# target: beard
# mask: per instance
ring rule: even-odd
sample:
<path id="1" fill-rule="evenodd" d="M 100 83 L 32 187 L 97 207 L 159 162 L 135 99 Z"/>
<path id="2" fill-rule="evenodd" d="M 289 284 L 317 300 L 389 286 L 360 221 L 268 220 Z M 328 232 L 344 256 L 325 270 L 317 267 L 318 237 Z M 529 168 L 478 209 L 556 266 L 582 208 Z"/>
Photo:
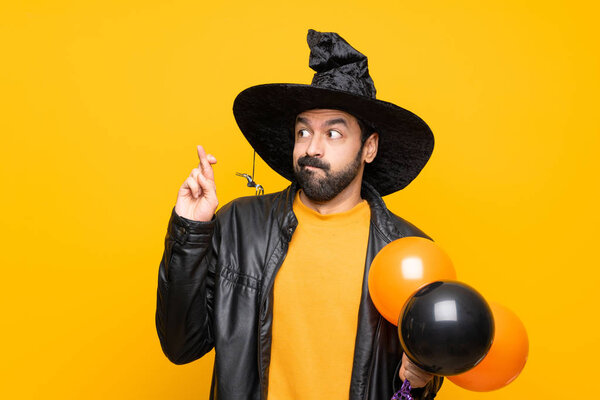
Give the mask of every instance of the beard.
<path id="1" fill-rule="evenodd" d="M 308 198 L 316 202 L 326 202 L 331 200 L 344 190 L 355 178 L 358 174 L 361 166 L 362 146 L 353 160 L 341 170 L 337 172 L 331 172 L 330 164 L 320 159 L 307 156 L 300 157 L 294 167 L 294 173 L 296 180 Z M 307 170 L 305 166 L 318 167 L 324 172 L 325 176 L 318 178 L 315 174 L 319 171 Z"/>

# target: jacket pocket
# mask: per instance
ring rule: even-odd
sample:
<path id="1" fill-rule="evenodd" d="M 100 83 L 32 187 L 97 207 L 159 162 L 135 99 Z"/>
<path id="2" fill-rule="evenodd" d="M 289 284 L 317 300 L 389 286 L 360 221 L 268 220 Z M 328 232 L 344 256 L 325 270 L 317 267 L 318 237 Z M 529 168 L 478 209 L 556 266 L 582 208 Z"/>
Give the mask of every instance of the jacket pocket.
<path id="1" fill-rule="evenodd" d="M 222 284 L 229 284 L 236 287 L 247 288 L 256 291 L 260 289 L 260 283 L 258 279 L 254 277 L 244 274 L 238 271 L 232 269 L 227 266 L 222 266 L 219 274 L 222 280 L 223 280 Z"/>

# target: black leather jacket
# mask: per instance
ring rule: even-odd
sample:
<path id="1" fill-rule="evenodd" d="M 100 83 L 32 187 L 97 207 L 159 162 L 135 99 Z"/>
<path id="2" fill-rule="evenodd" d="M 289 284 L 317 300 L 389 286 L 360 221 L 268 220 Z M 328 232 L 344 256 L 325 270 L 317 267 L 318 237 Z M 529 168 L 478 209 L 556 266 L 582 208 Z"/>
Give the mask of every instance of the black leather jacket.
<path id="1" fill-rule="evenodd" d="M 173 211 L 165 240 L 165 249 L 159 272 L 156 322 L 158 334 L 163 351 L 173 363 L 180 364 L 194 361 L 215 347 L 215 361 L 211 394 L 211 399 L 235 400 L 267 400 L 272 327 L 273 287 L 275 276 L 286 255 L 289 242 L 298 223 L 291 207 L 297 187 L 293 184 L 284 191 L 268 195 L 240 198 L 222 207 L 211 222 L 196 222 L 180 217 Z M 427 236 L 416 227 L 389 212 L 380 196 L 369 184 L 363 182 L 362 197 L 368 201 L 371 209 L 371 222 L 360 305 L 349 400 L 389 400 L 401 384 L 398 374 L 402 353 L 396 327 L 385 320 L 375 308 L 368 294 L 367 276 L 370 264 L 380 249 L 392 240 L 406 236 Z M 432 399 L 441 386 L 442 378 L 437 376 L 423 389 L 412 390 L 414 399 Z"/>

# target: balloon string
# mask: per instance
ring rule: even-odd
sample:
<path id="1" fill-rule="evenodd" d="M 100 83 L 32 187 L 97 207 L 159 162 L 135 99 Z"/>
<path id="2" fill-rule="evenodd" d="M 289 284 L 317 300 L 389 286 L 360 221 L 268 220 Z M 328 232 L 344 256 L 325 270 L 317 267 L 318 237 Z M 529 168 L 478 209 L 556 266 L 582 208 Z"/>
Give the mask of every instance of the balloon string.
<path id="1" fill-rule="evenodd" d="M 400 391 L 396 392 L 392 398 L 391 400 L 403 400 L 401 399 L 409 400 L 413 400 L 412 396 L 410 395 L 411 387 L 411 386 L 408 380 L 405 380 L 402 385 Z"/>

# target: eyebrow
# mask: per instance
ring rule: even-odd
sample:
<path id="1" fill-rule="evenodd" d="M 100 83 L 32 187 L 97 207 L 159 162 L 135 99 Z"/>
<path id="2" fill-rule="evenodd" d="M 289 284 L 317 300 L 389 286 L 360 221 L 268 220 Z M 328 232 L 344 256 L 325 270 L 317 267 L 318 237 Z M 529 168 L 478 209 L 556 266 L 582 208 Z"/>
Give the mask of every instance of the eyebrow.
<path id="1" fill-rule="evenodd" d="M 343 118 L 335 118 L 337 119 L 333 119 L 325 121 L 324 125 L 329 126 L 339 124 L 343 125 L 346 127 L 348 127 L 347 121 Z M 309 121 L 307 118 L 301 117 L 300 116 L 296 118 L 296 123 L 302 123 L 306 125 L 310 125 Z"/>
<path id="2" fill-rule="evenodd" d="M 335 119 L 329 120 L 325 122 L 325 125 L 329 126 L 339 124 L 344 125 L 346 128 L 348 125 L 345 119 L 343 118 L 337 118 Z"/>

